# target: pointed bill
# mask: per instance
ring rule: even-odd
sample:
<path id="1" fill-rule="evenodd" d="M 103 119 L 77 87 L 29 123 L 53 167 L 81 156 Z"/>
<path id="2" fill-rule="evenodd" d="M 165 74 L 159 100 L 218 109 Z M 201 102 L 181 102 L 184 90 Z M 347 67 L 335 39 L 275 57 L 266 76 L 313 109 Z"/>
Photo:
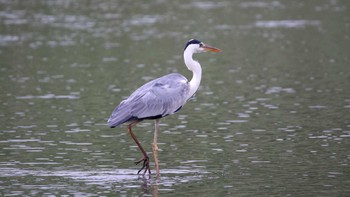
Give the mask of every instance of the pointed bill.
<path id="1" fill-rule="evenodd" d="M 223 51 L 215 47 L 205 44 L 203 44 L 202 48 L 203 48 L 207 51 L 218 52 L 220 52 Z"/>

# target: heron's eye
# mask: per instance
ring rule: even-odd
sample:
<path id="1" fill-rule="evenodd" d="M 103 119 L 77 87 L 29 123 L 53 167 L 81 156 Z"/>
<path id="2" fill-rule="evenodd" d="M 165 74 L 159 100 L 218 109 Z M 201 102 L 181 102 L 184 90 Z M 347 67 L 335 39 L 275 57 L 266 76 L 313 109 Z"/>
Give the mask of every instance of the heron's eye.
<path id="1" fill-rule="evenodd" d="M 200 43 L 199 46 L 202 47 L 203 47 L 203 43 Z"/>

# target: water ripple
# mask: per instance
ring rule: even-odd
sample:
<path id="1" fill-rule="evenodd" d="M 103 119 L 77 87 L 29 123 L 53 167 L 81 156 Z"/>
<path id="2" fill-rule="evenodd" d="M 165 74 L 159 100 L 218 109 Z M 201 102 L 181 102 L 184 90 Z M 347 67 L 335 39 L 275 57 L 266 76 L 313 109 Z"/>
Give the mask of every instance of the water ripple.
<path id="1" fill-rule="evenodd" d="M 293 93 L 297 92 L 292 88 L 288 88 L 276 87 L 271 87 L 267 89 L 265 93 L 266 94 L 271 94 L 286 93 Z"/>
<path id="2" fill-rule="evenodd" d="M 262 21 L 256 21 L 255 23 L 255 27 L 264 28 L 300 28 L 308 26 L 314 26 L 319 27 L 321 24 L 321 22 L 317 20 L 272 20 L 266 21 L 260 20 Z"/>
<path id="3" fill-rule="evenodd" d="M 44 95 L 40 95 L 36 96 L 32 95 L 18 96 L 17 95 L 16 99 L 79 99 L 80 97 L 76 95 L 60 95 L 50 94 L 46 94 Z"/>
<path id="4" fill-rule="evenodd" d="M 121 183 L 123 184 L 123 187 L 139 187 L 139 183 L 138 181 L 140 178 L 146 180 L 151 180 L 149 176 L 142 176 L 135 174 L 135 170 L 125 169 L 96 170 L 82 171 L 84 170 L 33 170 L 29 169 L 9 168 L 0 168 L 0 177 L 26 177 L 30 176 L 43 177 L 61 177 L 67 179 L 71 179 L 75 181 L 84 182 L 90 185 L 101 185 Z M 186 182 L 201 180 L 204 175 L 209 172 L 201 170 L 195 169 L 163 169 L 161 172 L 161 178 L 157 182 L 158 185 L 171 186 Z"/>

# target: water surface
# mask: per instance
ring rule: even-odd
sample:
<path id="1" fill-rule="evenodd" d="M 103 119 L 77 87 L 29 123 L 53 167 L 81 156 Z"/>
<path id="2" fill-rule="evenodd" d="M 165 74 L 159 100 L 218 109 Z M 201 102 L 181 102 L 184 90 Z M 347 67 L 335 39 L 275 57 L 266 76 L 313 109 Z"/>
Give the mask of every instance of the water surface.
<path id="1" fill-rule="evenodd" d="M 350 25 L 349 2 L 329 0 L 303 2 L 299 1 L 161 1 L 146 2 L 96 1 L 12 1 L 2 0 L 0 4 L 0 110 L 0 188 L 2 196 L 48 196 L 52 195 L 99 196 L 119 195 L 128 196 L 345 196 L 349 193 L 350 81 L 349 58 L 350 42 L 348 33 Z M 136 175 L 139 167 L 132 163 L 142 156 L 123 126 L 110 130 L 105 122 L 115 106 L 143 83 L 171 72 L 179 72 L 191 79 L 191 74 L 183 64 L 182 55 L 184 43 L 191 38 L 196 38 L 224 50 L 217 54 L 208 53 L 195 55 L 203 67 L 202 85 L 194 98 L 178 113 L 162 119 L 159 137 L 160 178 Z M 153 138 L 153 121 L 145 121 L 135 128 L 135 133 L 151 156 L 151 145 Z"/>

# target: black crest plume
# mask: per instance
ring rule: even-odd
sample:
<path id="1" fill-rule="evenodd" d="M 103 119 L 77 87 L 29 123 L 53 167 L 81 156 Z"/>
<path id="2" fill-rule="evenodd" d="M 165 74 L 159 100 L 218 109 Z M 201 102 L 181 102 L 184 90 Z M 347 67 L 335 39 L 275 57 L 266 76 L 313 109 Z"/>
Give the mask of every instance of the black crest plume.
<path id="1" fill-rule="evenodd" d="M 187 47 L 192 44 L 200 44 L 201 42 L 201 41 L 194 39 L 192 39 L 188 41 L 184 48 L 185 51 Z"/>

